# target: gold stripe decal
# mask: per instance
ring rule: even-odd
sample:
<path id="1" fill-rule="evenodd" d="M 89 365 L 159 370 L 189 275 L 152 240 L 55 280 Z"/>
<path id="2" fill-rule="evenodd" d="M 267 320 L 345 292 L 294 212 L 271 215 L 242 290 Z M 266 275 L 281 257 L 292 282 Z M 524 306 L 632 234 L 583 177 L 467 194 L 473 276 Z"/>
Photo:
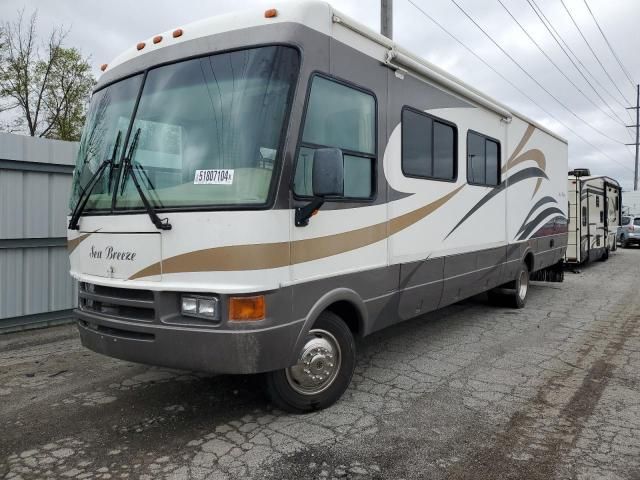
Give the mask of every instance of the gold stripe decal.
<path id="1" fill-rule="evenodd" d="M 86 239 L 93 233 L 96 233 L 94 232 L 90 232 L 77 236 L 76 238 L 67 240 L 67 245 L 68 253 L 71 254 L 79 245 L 81 243 Z"/>
<path id="2" fill-rule="evenodd" d="M 354 230 L 337 234 L 291 242 L 285 242 L 228 246 L 200 250 L 170 257 L 139 271 L 128 279 L 132 280 L 162 274 L 191 272 L 256 270 L 277 268 L 324 258 L 358 249 L 378 242 L 411 226 L 437 210 L 461 190 L 465 185 L 461 185 L 438 200 L 388 221 Z"/>

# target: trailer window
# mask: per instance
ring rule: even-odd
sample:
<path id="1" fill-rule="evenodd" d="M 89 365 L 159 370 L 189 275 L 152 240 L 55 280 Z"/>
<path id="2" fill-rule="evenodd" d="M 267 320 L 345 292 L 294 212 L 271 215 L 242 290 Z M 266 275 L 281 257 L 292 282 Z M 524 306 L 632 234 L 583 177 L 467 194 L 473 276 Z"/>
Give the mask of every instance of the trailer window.
<path id="1" fill-rule="evenodd" d="M 621 224 L 623 226 L 627 225 L 631 222 L 631 218 L 629 217 L 622 217 Z"/>
<path id="2" fill-rule="evenodd" d="M 467 179 L 469 184 L 485 186 L 495 186 L 500 184 L 500 144 L 495 140 L 472 131 L 469 131 L 467 137 Z"/>
<path id="3" fill-rule="evenodd" d="M 583 206 L 582 209 L 582 226 L 586 226 L 587 224 L 587 210 L 586 206 Z"/>
<path id="4" fill-rule="evenodd" d="M 454 125 L 421 112 L 405 107 L 402 111 L 402 155 L 401 163 L 404 176 L 441 180 L 453 180 L 457 177 L 456 160 L 457 130 Z"/>
<path id="5" fill-rule="evenodd" d="M 302 139 L 298 154 L 293 189 L 297 196 L 308 197 L 313 195 L 312 180 L 313 152 L 318 148 L 337 147 L 343 151 L 344 165 L 344 199 L 371 199 L 374 193 L 374 176 L 376 156 L 376 105 L 374 95 L 364 91 L 316 74 L 312 79 L 311 86 L 304 123 Z"/>
<path id="6" fill-rule="evenodd" d="M 599 207 L 600 205 L 600 197 L 598 196 L 594 197 L 596 198 L 596 207 Z"/>

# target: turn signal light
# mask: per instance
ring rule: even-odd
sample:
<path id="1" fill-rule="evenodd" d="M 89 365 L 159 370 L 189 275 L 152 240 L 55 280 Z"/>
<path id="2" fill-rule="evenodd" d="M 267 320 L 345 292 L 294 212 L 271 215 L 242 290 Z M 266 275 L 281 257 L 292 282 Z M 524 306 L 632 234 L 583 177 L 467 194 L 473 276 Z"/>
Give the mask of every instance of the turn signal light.
<path id="1" fill-rule="evenodd" d="M 258 296 L 246 297 L 231 297 L 229 300 L 229 320 L 234 321 L 255 321 L 264 320 L 266 311 L 265 308 L 265 299 L 263 295 Z"/>
<path id="2" fill-rule="evenodd" d="M 277 16 L 277 9 L 267 9 L 264 14 L 265 18 L 273 18 Z"/>
<path id="3" fill-rule="evenodd" d="M 173 38 L 177 38 L 183 35 L 183 30 L 181 29 L 175 29 L 172 34 Z"/>
<path id="4" fill-rule="evenodd" d="M 158 35 L 153 38 L 153 43 L 156 44 L 161 42 L 163 37 L 160 35 Z"/>
<path id="5" fill-rule="evenodd" d="M 144 42 L 140 42 L 141 43 L 138 43 L 136 48 L 138 49 L 136 50 L 141 50 L 145 47 L 145 43 Z"/>
<path id="6" fill-rule="evenodd" d="M 107 69 L 108 65 L 109 64 L 104 63 L 106 64 L 102 64 L 100 68 L 101 71 L 105 71 Z"/>

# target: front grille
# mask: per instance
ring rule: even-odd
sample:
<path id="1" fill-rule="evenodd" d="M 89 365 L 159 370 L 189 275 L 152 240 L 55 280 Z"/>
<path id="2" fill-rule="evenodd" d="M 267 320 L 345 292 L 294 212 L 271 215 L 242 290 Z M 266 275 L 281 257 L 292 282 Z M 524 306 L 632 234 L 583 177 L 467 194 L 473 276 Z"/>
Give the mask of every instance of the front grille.
<path id="1" fill-rule="evenodd" d="M 79 305 L 82 310 L 89 312 L 106 315 L 132 321 L 149 322 L 153 322 L 155 318 L 155 307 L 153 291 L 145 290 L 129 289 L 103 286 L 82 282 L 79 286 Z"/>

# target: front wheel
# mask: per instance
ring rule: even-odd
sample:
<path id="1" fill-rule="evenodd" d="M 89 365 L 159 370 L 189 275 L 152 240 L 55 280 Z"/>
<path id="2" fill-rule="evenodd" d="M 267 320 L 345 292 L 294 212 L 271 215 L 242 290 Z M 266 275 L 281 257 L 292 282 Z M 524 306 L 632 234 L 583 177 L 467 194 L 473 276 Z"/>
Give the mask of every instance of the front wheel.
<path id="1" fill-rule="evenodd" d="M 298 355 L 296 364 L 286 369 L 266 373 L 265 378 L 267 391 L 273 403 L 287 412 L 302 413 L 323 409 L 333 404 L 340 398 L 351 382 L 356 362 L 356 350 L 353 334 L 339 316 L 326 310 L 320 316 L 308 334 Z"/>

